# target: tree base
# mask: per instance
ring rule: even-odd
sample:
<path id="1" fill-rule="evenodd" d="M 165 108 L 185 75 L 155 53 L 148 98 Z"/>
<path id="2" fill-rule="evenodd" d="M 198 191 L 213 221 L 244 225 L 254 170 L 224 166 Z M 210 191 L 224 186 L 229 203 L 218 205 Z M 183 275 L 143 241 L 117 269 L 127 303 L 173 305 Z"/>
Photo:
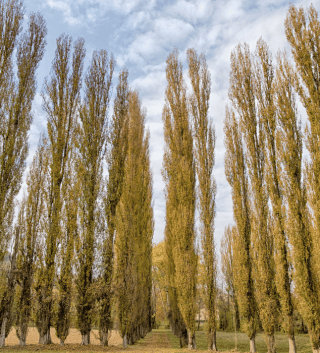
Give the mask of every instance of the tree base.
<path id="1" fill-rule="evenodd" d="M 88 333 L 82 335 L 82 340 L 81 345 L 89 345 L 90 343 L 90 332 L 86 332 Z"/>
<path id="2" fill-rule="evenodd" d="M 251 338 L 250 341 L 250 353 L 256 353 L 255 338 Z"/>
<path id="3" fill-rule="evenodd" d="M 5 337 L 6 330 L 7 318 L 5 317 L 3 321 L 1 326 L 0 339 L 0 347 L 4 347 L 5 345 L 5 341 L 6 335 Z"/>
<path id="4" fill-rule="evenodd" d="M 189 350 L 193 350 L 196 349 L 196 348 L 195 332 L 194 331 L 188 330 L 188 348 Z"/>
<path id="5" fill-rule="evenodd" d="M 218 351 L 216 341 L 216 331 L 211 331 L 209 334 L 209 345 L 208 350 L 213 351 Z"/>
<path id="6" fill-rule="evenodd" d="M 274 335 L 267 335 L 266 337 L 266 341 L 267 345 L 268 353 L 276 353 L 275 340 Z"/>
<path id="7" fill-rule="evenodd" d="M 19 344 L 21 346 L 26 346 L 26 337 L 21 337 L 20 335 Z"/>
<path id="8" fill-rule="evenodd" d="M 47 334 L 45 336 L 45 340 L 44 344 L 47 345 L 52 344 L 51 336 L 50 332 L 50 328 L 47 332 Z"/>
<path id="9" fill-rule="evenodd" d="M 100 335 L 101 345 L 105 347 L 109 346 L 108 345 L 108 332 L 101 332 Z"/>
<path id="10" fill-rule="evenodd" d="M 127 334 L 125 334 L 123 338 L 123 348 L 125 348 L 126 349 L 128 345 L 127 338 Z"/>
<path id="11" fill-rule="evenodd" d="M 292 338 L 288 338 L 289 344 L 289 353 L 295 353 L 297 352 L 296 348 L 295 339 L 294 337 Z"/>

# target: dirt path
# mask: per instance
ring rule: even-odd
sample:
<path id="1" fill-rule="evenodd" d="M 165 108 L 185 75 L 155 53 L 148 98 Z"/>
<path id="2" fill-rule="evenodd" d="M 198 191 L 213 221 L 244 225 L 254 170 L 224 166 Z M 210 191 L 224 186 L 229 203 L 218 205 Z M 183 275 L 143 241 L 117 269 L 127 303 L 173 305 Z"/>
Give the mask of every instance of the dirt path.
<path id="1" fill-rule="evenodd" d="M 167 348 L 172 348 L 172 345 L 170 340 L 166 332 L 167 331 L 163 331 L 157 330 L 158 331 L 153 331 L 147 334 L 145 338 L 140 340 L 141 341 L 137 342 L 135 346 L 139 349 L 141 348 L 150 351 L 156 347 L 160 349 Z"/>
<path id="2" fill-rule="evenodd" d="M 66 345 L 71 344 L 79 344 L 80 346 L 81 340 L 81 336 L 80 332 L 76 329 L 70 329 L 69 335 L 65 341 Z M 27 341 L 27 345 L 37 345 L 39 340 L 39 335 L 37 329 L 31 326 L 28 330 Z M 19 341 L 16 334 L 14 327 L 9 334 L 6 340 L 6 346 L 11 346 L 18 345 Z M 109 345 L 113 346 L 117 346 L 122 344 L 122 339 L 117 331 L 112 331 L 109 340 Z M 92 330 L 90 335 L 91 343 L 93 346 L 100 345 L 100 342 L 97 330 Z M 59 344 L 60 342 L 55 333 L 55 329 L 51 327 L 51 336 L 53 344 Z"/>
<path id="3" fill-rule="evenodd" d="M 130 352 L 134 353 L 145 352 L 154 353 L 152 352 L 162 353 L 166 352 L 171 353 L 176 351 L 172 351 L 172 344 L 166 330 L 159 330 L 148 333 L 145 338 L 140 340 L 134 345 L 128 347 L 125 351 L 122 347 L 122 339 L 117 331 L 112 331 L 109 341 L 109 347 L 103 347 L 101 346 L 97 336 L 98 332 L 94 332 L 91 336 L 91 344 L 87 346 L 80 346 L 81 338 L 79 331 L 72 328 L 64 346 L 60 346 L 54 330 L 52 329 L 51 333 L 53 344 L 45 346 L 38 344 L 39 335 L 35 328 L 30 328 L 29 330 L 26 347 L 21 347 L 17 344 L 19 343 L 14 330 L 11 331 L 6 341 L 6 347 L 1 351 L 6 352 L 35 352 L 39 351 L 54 352 L 56 351 L 68 353 L 73 352 L 100 352 L 104 351 L 109 352 Z"/>

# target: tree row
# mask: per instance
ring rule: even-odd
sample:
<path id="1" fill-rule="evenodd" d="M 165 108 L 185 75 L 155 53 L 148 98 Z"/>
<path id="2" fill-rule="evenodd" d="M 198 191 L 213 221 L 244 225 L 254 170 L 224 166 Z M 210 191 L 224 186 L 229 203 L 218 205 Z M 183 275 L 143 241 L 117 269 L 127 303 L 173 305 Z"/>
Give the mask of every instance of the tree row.
<path id="1" fill-rule="evenodd" d="M 41 14 L 31 14 L 27 31 L 21 33 L 24 12 L 22 2 L 15 0 L 0 1 L 1 50 L 0 55 L 0 104 L 1 108 L 0 161 L 0 346 L 4 346 L 6 337 L 14 324 L 21 345 L 25 345 L 29 323 L 32 316 L 39 333 L 39 343 L 51 344 L 50 327 L 55 326 L 57 336 L 63 345 L 69 333 L 72 303 L 76 308 L 76 325 L 82 336 L 82 344 L 89 344 L 94 313 L 98 316 L 98 325 L 101 344 L 107 346 L 110 332 L 116 320 L 125 346 L 132 344 L 152 329 L 151 281 L 151 254 L 154 223 L 152 204 L 152 177 L 149 152 L 149 132 L 145 130 L 146 115 L 137 92 L 129 88 L 127 70 L 121 70 L 113 104 L 113 113 L 109 118 L 115 60 L 104 50 L 94 51 L 89 67 L 84 73 L 85 48 L 83 39 L 72 41 L 71 37 L 63 34 L 58 39 L 50 73 L 45 80 L 41 93 L 43 107 L 47 120 L 47 132 L 42 134 L 33 160 L 29 166 L 26 178 L 26 187 L 19 202 L 17 196 L 20 190 L 28 152 L 28 132 L 33 119 L 32 103 L 36 90 L 36 70 L 44 53 L 46 30 L 45 22 Z"/>

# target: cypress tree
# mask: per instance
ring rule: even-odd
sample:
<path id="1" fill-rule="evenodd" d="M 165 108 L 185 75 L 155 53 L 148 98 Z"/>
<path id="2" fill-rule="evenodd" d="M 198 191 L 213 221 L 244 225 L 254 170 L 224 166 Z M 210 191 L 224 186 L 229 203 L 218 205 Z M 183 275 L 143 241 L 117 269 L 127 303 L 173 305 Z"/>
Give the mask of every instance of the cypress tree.
<path id="1" fill-rule="evenodd" d="M 277 147 L 283 167 L 282 172 L 282 183 L 287 204 L 288 209 L 286 226 L 292 250 L 292 254 L 294 269 L 293 275 L 295 287 L 295 291 L 298 296 L 298 309 L 303 319 L 307 326 L 313 350 L 316 353 L 320 351 L 320 332 L 319 327 L 320 307 L 319 296 L 320 298 L 319 276 L 316 265 L 315 248 L 317 244 L 312 236 L 312 227 L 310 220 L 311 216 L 308 211 L 306 183 L 302 175 L 302 158 L 303 150 L 301 124 L 298 118 L 294 89 L 296 80 L 295 75 L 285 55 L 279 53 L 278 58 L 275 87 L 277 93 L 276 98 L 277 120 L 279 127 L 279 131 L 277 137 Z M 311 165 L 307 165 L 307 175 L 309 176 Z M 316 161 L 311 158 L 312 162 Z"/>
<path id="2" fill-rule="evenodd" d="M 214 163 L 215 133 L 212 121 L 208 116 L 209 104 L 211 85 L 211 79 L 204 55 L 197 56 L 196 52 L 192 49 L 188 50 L 189 75 L 191 82 L 193 92 L 190 99 L 191 113 L 193 119 L 195 144 L 196 168 L 199 184 L 199 202 L 201 226 L 201 238 L 204 264 L 205 268 L 205 302 L 208 314 L 208 322 L 207 331 L 209 339 L 209 350 L 217 350 L 216 339 L 216 310 L 217 282 L 216 260 L 214 238 L 215 199 L 216 191 L 216 185 L 215 180 L 212 174 Z"/>
<path id="3" fill-rule="evenodd" d="M 274 282 L 274 275 L 273 238 L 269 230 L 268 221 L 268 197 L 266 188 L 265 153 L 264 143 L 265 133 L 262 123 L 262 116 L 264 112 L 258 109 L 256 103 L 257 93 L 256 89 L 260 84 L 260 77 L 254 77 L 258 75 L 258 69 L 259 43 L 258 41 L 256 57 L 252 59 L 249 48 L 246 44 L 242 46 L 240 45 L 234 50 L 231 56 L 231 69 L 229 95 L 233 105 L 240 117 L 240 127 L 242 131 L 245 145 L 245 153 L 252 197 L 251 228 L 252 254 L 255 285 L 256 285 L 256 297 L 259 310 L 259 314 L 265 334 L 269 353 L 275 352 L 274 332 L 275 330 L 277 306 L 277 297 L 276 288 Z"/>
<path id="4" fill-rule="evenodd" d="M 171 280 L 172 292 L 169 297 L 172 316 L 171 321 L 174 326 L 174 330 L 181 335 L 183 327 L 175 306 L 176 302 L 188 332 L 188 349 L 196 349 L 195 336 L 195 308 L 196 286 L 197 257 L 195 251 L 194 215 L 195 211 L 195 165 L 193 155 L 193 141 L 189 118 L 185 85 L 182 74 L 182 66 L 178 59 L 178 54 L 176 50 L 167 58 L 166 76 L 168 84 L 166 90 L 166 101 L 163 110 L 164 132 L 165 139 L 164 172 L 163 172 L 166 185 L 166 230 L 165 235 L 168 263 L 168 273 Z M 177 324 L 172 319 L 178 320 Z"/>
<path id="5" fill-rule="evenodd" d="M 99 196 L 101 192 L 102 180 L 102 163 L 105 155 L 108 124 L 108 110 L 110 98 L 110 90 L 114 66 L 113 56 L 109 59 L 106 51 L 93 52 L 92 62 L 85 79 L 85 98 L 80 110 L 80 145 L 79 150 L 80 158 L 78 178 L 81 180 L 82 194 L 82 241 L 81 249 L 79 255 L 79 271 L 77 281 L 77 287 L 78 295 L 77 302 L 78 324 L 82 337 L 82 344 L 86 345 L 90 343 L 91 320 L 91 311 L 93 304 L 92 286 L 93 276 L 93 268 L 95 241 L 97 227 Z"/>
<path id="6" fill-rule="evenodd" d="M 112 117 L 109 147 L 110 151 L 107 155 L 108 171 L 107 192 L 105 200 L 105 213 L 107 225 L 107 229 L 103 246 L 102 272 L 100 290 L 98 300 L 100 304 L 99 321 L 99 326 L 101 345 L 108 346 L 108 332 L 112 327 L 111 311 L 112 295 L 112 280 L 114 264 L 114 241 L 116 225 L 115 223 L 117 206 L 122 194 L 126 156 L 128 147 L 128 86 L 128 70 L 122 70 L 119 75 L 119 82 L 117 88 L 117 93 L 114 104 L 114 113 Z"/>
<path id="7" fill-rule="evenodd" d="M 242 137 L 238 123 L 232 110 L 227 109 L 224 125 L 226 154 L 225 159 L 225 170 L 227 179 L 232 189 L 233 211 L 236 224 L 236 231 L 233 237 L 234 278 L 235 290 L 236 290 L 240 313 L 244 321 L 244 328 L 250 341 L 250 353 L 256 353 L 255 342 L 255 337 L 257 329 L 256 318 L 256 303 L 254 290 L 253 267 L 251 251 L 251 234 L 249 189 L 248 180 L 248 174 L 245 162 L 244 148 L 243 144 Z"/>
<path id="8" fill-rule="evenodd" d="M 36 286 L 37 290 L 38 310 L 36 314 L 36 323 L 40 337 L 39 342 L 43 344 L 47 344 L 51 343 L 50 331 L 52 312 L 52 296 L 53 284 L 55 273 L 55 260 L 57 252 L 57 246 L 60 235 L 60 226 L 62 201 L 61 198 L 61 188 L 69 155 L 72 132 L 74 128 L 75 114 L 79 103 L 82 71 L 85 52 L 84 47 L 84 42 L 81 38 L 75 42 L 72 60 L 72 64 L 70 61 L 72 39 L 65 35 L 61 35 L 58 39 L 50 79 L 45 81 L 42 94 L 43 100 L 43 106 L 48 118 L 47 124 L 51 155 L 51 160 L 50 171 L 51 175 L 50 190 L 48 210 L 48 231 L 46 239 L 44 260 L 45 266 L 38 276 Z"/>

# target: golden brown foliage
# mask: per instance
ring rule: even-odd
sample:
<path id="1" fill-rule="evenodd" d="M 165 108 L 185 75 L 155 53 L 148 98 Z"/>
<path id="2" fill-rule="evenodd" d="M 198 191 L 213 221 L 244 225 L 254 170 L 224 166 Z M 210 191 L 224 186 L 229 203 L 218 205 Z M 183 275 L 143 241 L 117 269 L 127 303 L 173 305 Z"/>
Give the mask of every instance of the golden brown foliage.
<path id="1" fill-rule="evenodd" d="M 50 167 L 51 179 L 48 210 L 48 231 L 46 239 L 44 265 L 43 269 L 37 279 L 37 295 L 39 306 L 36 323 L 40 334 L 40 343 L 50 344 L 50 330 L 52 311 L 52 295 L 53 283 L 55 272 L 55 258 L 57 251 L 57 246 L 60 234 L 60 216 L 62 204 L 61 195 L 61 185 L 63 180 L 71 146 L 70 145 L 71 138 L 74 127 L 75 115 L 78 105 L 80 97 L 81 79 L 85 52 L 84 47 L 84 42 L 81 38 L 75 42 L 71 64 L 70 61 L 72 43 L 72 39 L 65 35 L 63 35 L 58 38 L 50 79 L 45 81 L 42 94 L 43 100 L 43 106 L 48 118 L 47 124 L 51 155 L 51 163 Z"/>
<path id="2" fill-rule="evenodd" d="M 182 66 L 178 59 L 178 54 L 176 50 L 167 59 L 166 75 L 167 79 L 166 100 L 162 116 L 164 124 L 165 152 L 163 166 L 163 173 L 166 185 L 166 225 L 165 236 L 168 264 L 169 284 L 171 288 L 169 294 L 170 309 L 172 317 L 171 326 L 177 326 L 178 330 L 173 327 L 173 331 L 181 335 L 183 328 L 178 312 L 175 307 L 176 302 L 188 330 L 188 348 L 195 349 L 195 306 L 197 258 L 195 251 L 194 215 L 195 211 L 195 165 L 193 155 L 193 141 L 189 118 L 185 85 L 182 74 Z M 175 324 L 173 320 L 179 321 Z"/>
<path id="3" fill-rule="evenodd" d="M 205 302 L 208 314 L 208 323 L 207 328 L 209 339 L 209 350 L 217 350 L 216 341 L 216 317 L 215 313 L 217 289 L 217 282 L 216 259 L 214 237 L 214 228 L 215 206 L 216 184 L 212 173 L 214 164 L 215 132 L 212 120 L 208 116 L 209 105 L 211 86 L 211 79 L 204 55 L 197 56 L 196 52 L 192 48 L 187 51 L 189 67 L 189 75 L 191 82 L 193 91 L 190 99 L 191 113 L 193 120 L 194 130 L 196 170 L 199 183 L 198 194 L 201 225 L 201 232 L 202 253 L 205 269 L 204 283 L 205 298 Z"/>
<path id="4" fill-rule="evenodd" d="M 103 247 L 102 274 L 100 281 L 100 291 L 98 296 L 98 300 L 100 305 L 99 320 L 99 327 L 102 340 L 100 341 L 104 346 L 108 345 L 108 332 L 112 327 L 111 311 L 112 299 L 112 280 L 114 264 L 114 247 L 116 210 L 122 193 L 123 187 L 125 164 L 128 146 L 128 96 L 129 92 L 128 83 L 128 70 L 122 70 L 119 75 L 119 82 L 117 88 L 117 94 L 114 103 L 114 112 L 112 119 L 110 138 L 109 143 L 110 149 L 106 156 L 108 168 L 107 193 L 105 199 L 105 214 L 107 226 Z"/>
<path id="5" fill-rule="evenodd" d="M 152 188 L 152 176 L 150 171 L 149 150 L 149 133 L 145 133 L 145 113 L 142 109 L 137 91 L 130 91 L 128 98 L 128 149 L 125 164 L 122 195 L 116 209 L 116 237 L 115 241 L 116 267 L 115 271 L 120 334 L 123 338 L 123 345 L 132 344 L 151 330 L 151 290 L 152 286 L 151 275 L 151 260 L 153 229 Z"/>
<path id="6" fill-rule="evenodd" d="M 224 125 L 226 153 L 225 160 L 225 170 L 227 179 L 232 189 L 232 194 L 234 218 L 236 223 L 236 230 L 233 235 L 234 282 L 241 316 L 243 317 L 245 330 L 251 342 L 250 349 L 252 353 L 256 350 L 254 343 L 256 332 L 256 303 L 254 291 L 251 250 L 251 232 L 249 200 L 248 183 L 248 178 L 244 155 L 242 138 L 238 123 L 236 119 L 233 111 L 227 108 L 225 121 Z"/>
<path id="7" fill-rule="evenodd" d="M 99 196 L 101 193 L 102 184 L 103 160 L 105 156 L 108 130 L 108 110 L 110 98 L 110 90 L 114 67 L 114 63 L 113 56 L 109 59 L 106 50 L 93 53 L 91 64 L 85 78 L 85 97 L 80 109 L 80 129 L 79 138 L 80 142 L 79 151 L 79 162 L 78 177 L 81 184 L 81 244 L 78 250 L 78 254 L 79 268 L 77 282 L 77 303 L 78 325 L 83 338 L 83 344 L 90 344 L 91 319 L 91 312 L 93 305 L 92 285 L 93 277 L 93 265 L 98 221 L 101 210 L 99 203 Z"/>

